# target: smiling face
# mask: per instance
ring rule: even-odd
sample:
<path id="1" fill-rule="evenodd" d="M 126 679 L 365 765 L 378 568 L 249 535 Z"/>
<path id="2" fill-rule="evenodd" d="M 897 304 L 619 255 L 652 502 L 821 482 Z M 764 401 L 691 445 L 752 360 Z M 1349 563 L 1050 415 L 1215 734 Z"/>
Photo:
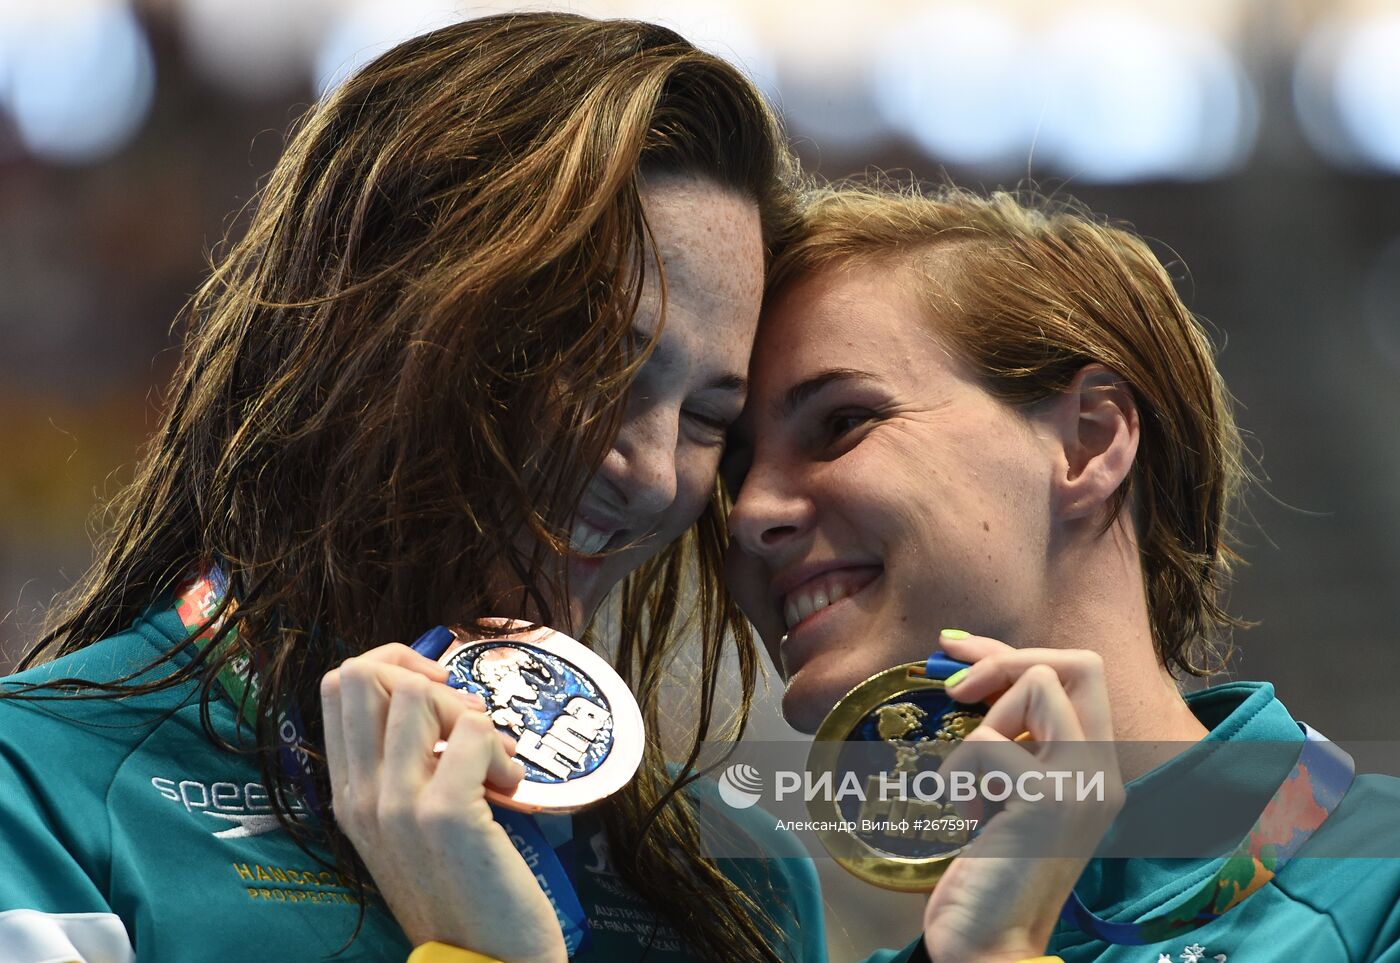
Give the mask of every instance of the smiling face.
<path id="1" fill-rule="evenodd" d="M 880 669 L 929 656 L 943 627 L 958 627 L 1005 639 L 1034 639 L 1047 594 L 1046 560 L 1051 548 L 1051 492 L 1058 442 L 1033 411 L 1015 411 L 986 392 L 939 342 L 908 267 L 859 265 L 824 270 L 789 283 L 765 312 L 752 364 L 750 396 L 725 473 L 735 494 L 728 571 L 731 588 L 787 681 L 782 708 L 790 724 L 810 733 L 839 696 Z"/>
<path id="2" fill-rule="evenodd" d="M 633 384 L 617 436 L 584 493 L 571 530 L 571 547 L 583 552 L 609 551 L 605 556 L 569 559 L 568 610 L 572 628 L 584 627 L 610 590 L 642 563 L 682 535 L 696 521 L 712 495 L 727 428 L 739 415 L 745 400 L 746 374 L 760 307 L 763 283 L 763 239 L 755 204 L 706 180 L 671 176 L 654 181 L 642 189 L 643 206 L 666 272 L 665 320 L 659 340 Z M 662 289 L 656 270 L 647 271 L 633 330 L 643 345 L 651 339 L 661 319 Z"/>

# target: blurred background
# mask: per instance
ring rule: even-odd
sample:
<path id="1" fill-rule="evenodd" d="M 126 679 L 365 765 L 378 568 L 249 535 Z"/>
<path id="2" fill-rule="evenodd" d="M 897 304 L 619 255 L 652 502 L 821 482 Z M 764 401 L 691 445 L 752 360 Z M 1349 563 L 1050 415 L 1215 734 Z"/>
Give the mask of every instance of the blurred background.
<path id="1" fill-rule="evenodd" d="M 600 16 L 631 16 L 663 22 L 744 67 L 780 108 L 806 168 L 831 178 L 875 168 L 982 188 L 1027 183 L 1074 196 L 1155 240 L 1190 306 L 1210 322 L 1266 484 L 1252 492 L 1233 610 L 1262 624 L 1239 635 L 1234 677 L 1272 679 L 1295 714 L 1337 739 L 1388 738 L 1400 716 L 1393 702 L 1400 650 L 1400 2 L 1372 0 L 1205 0 L 1082 2 L 1071 0 L 659 0 L 547 4 Z M 159 408 L 159 389 L 176 361 L 171 322 L 206 270 L 206 258 L 278 156 L 288 124 L 347 73 L 396 41 L 457 18 L 529 6 L 408 0 L 0 0 L 0 669 L 32 639 L 46 602 L 89 564 L 95 508 L 124 481 Z M 833 960 L 856 958 L 874 945 L 903 943 L 918 931 L 918 902 L 849 883 L 829 877 Z M 785 727 L 770 711 L 759 731 L 778 736 Z"/>

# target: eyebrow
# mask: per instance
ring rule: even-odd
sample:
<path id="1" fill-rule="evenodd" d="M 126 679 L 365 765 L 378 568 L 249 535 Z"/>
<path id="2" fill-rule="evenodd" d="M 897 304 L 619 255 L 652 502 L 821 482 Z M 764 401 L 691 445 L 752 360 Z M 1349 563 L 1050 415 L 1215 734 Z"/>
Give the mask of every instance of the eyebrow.
<path id="1" fill-rule="evenodd" d="M 868 378 L 868 373 L 856 369 L 840 368 L 831 368 L 823 371 L 798 383 L 788 390 L 775 405 L 775 412 L 779 420 L 788 418 L 802 405 L 812 397 L 831 384 L 847 380 Z"/>

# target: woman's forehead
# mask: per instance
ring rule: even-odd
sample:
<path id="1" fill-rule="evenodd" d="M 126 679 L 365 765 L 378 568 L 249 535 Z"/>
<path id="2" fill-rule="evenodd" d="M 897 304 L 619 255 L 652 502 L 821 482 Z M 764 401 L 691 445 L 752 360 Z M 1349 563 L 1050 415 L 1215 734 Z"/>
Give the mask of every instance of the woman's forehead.
<path id="1" fill-rule="evenodd" d="M 927 341 L 927 326 L 919 303 L 894 270 L 874 265 L 816 271 L 784 287 L 765 307 L 751 365 L 752 381 L 770 394 L 787 392 L 795 385 L 829 370 L 856 369 L 877 372 L 919 353 Z"/>

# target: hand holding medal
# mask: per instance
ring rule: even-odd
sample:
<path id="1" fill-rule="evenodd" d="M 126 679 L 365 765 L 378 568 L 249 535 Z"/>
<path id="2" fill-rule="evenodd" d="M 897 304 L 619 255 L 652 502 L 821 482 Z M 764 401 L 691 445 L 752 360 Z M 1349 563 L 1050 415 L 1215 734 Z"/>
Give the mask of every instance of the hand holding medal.
<path id="1" fill-rule="evenodd" d="M 555 909 L 487 802 L 487 792 L 509 795 L 521 779 L 522 767 L 509 757 L 508 741 L 498 733 L 480 696 L 445 686 L 449 669 L 402 645 L 393 643 L 348 660 L 324 678 L 321 688 L 328 768 L 332 774 L 335 818 L 355 844 L 400 925 L 415 945 L 435 940 L 511 961 L 563 961 L 568 956 Z"/>
<path id="2" fill-rule="evenodd" d="M 1026 803 L 1013 797 L 1003 809 L 980 826 L 979 836 L 945 870 L 925 908 L 923 940 L 933 961 L 1017 959 L 1041 954 L 1075 882 L 1122 804 L 1123 788 L 1112 753 L 1104 753 L 1105 783 L 1104 802 L 1095 804 Z M 1082 650 L 1017 649 L 993 639 L 945 631 L 938 643 L 951 657 L 973 664 L 948 690 L 960 702 L 992 703 L 984 718 L 947 760 L 950 767 L 975 769 L 982 747 L 994 747 L 997 768 L 1004 770 L 1018 758 L 1024 769 L 1045 771 L 1060 768 L 1076 742 L 1111 743 L 1113 733 L 1102 661 L 1096 654 Z M 1083 856 L 1014 856 L 1030 840 L 1073 840 L 1070 849 Z"/>

